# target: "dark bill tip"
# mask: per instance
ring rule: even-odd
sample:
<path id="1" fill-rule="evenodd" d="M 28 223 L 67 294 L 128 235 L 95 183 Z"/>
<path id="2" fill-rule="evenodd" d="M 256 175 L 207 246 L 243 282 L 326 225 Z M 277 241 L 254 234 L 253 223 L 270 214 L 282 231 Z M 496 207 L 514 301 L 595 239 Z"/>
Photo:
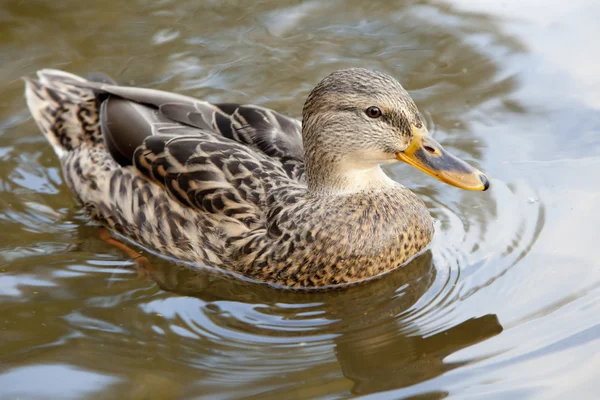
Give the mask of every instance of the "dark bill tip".
<path id="1" fill-rule="evenodd" d="M 484 186 L 483 191 L 486 191 L 490 186 L 489 179 L 484 175 L 482 173 L 479 177 L 482 182 Z"/>

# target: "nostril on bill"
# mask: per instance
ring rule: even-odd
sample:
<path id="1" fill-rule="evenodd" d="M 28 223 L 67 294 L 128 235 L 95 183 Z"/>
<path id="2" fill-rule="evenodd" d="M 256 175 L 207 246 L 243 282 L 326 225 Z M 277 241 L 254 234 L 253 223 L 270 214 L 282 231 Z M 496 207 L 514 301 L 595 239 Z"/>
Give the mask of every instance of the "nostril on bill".
<path id="1" fill-rule="evenodd" d="M 432 154 L 435 154 L 435 148 L 432 147 L 428 145 L 424 145 L 424 149 L 428 152 Z"/>

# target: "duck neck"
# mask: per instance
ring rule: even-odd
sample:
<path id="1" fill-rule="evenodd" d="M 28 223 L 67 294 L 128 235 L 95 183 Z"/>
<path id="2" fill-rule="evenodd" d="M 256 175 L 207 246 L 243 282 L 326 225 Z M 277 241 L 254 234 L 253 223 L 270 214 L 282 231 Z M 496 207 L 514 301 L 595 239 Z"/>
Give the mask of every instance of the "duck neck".
<path id="1" fill-rule="evenodd" d="M 354 137 L 356 133 L 332 114 L 323 114 L 313 115 L 306 111 L 306 104 L 302 129 L 306 175 L 309 193 L 316 195 L 344 195 L 369 190 L 383 189 L 397 184 L 385 174 L 379 165 L 381 161 L 381 154 L 370 153 L 363 151 L 360 155 L 354 152 L 362 145 L 362 140 L 339 142 L 341 136 Z"/>
<path id="2" fill-rule="evenodd" d="M 382 189 L 395 185 L 396 183 L 384 173 L 380 166 L 376 164 L 359 166 L 355 165 L 351 166 L 346 162 L 339 160 L 336 163 L 335 158 L 322 158 L 317 161 L 308 157 L 306 160 L 306 168 L 308 187 L 310 193 L 316 195 L 344 195 L 366 191 Z"/>

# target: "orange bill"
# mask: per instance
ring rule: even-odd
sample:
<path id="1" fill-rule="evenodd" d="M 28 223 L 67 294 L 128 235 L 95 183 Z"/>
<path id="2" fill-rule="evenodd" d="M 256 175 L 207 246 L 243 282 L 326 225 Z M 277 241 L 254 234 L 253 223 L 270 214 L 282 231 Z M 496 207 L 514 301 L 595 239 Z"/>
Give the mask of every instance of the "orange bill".
<path id="1" fill-rule="evenodd" d="M 467 190 L 487 190 L 489 187 L 489 179 L 481 172 L 460 159 L 449 153 L 436 141 L 431 136 L 424 128 L 420 129 L 413 127 L 413 137 L 411 142 L 407 149 L 396 154 L 397 159 L 407 163 L 447 184 Z"/>

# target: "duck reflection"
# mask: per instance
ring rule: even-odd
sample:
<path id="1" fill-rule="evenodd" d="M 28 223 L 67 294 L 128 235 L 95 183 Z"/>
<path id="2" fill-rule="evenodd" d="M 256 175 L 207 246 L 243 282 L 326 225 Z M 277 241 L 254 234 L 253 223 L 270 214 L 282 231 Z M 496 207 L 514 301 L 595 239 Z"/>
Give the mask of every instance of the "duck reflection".
<path id="1" fill-rule="evenodd" d="M 503 330 L 495 314 L 473 318 L 431 335 L 419 326 L 419 299 L 436 294 L 429 292 L 437 275 L 430 252 L 426 252 L 407 265 L 377 280 L 346 289 L 323 292 L 293 292 L 277 290 L 264 285 L 248 283 L 207 270 L 173 265 L 165 262 L 154 262 L 140 272 L 158 284 L 162 289 L 182 295 L 197 297 L 206 302 L 228 300 L 270 306 L 270 313 L 279 313 L 287 319 L 293 318 L 300 319 L 303 304 L 313 307 L 317 303 L 318 317 L 331 322 L 314 327 L 309 334 L 328 334 L 334 338 L 336 358 L 345 377 L 352 381 L 352 393 L 363 394 L 406 387 L 432 378 L 459 366 L 459 364 L 444 363 L 444 358 L 454 352 L 497 335 Z M 282 308 L 280 304 L 293 304 L 298 307 L 291 309 Z M 289 334 L 299 336 L 298 341 L 302 341 L 301 333 L 296 331 Z"/>

